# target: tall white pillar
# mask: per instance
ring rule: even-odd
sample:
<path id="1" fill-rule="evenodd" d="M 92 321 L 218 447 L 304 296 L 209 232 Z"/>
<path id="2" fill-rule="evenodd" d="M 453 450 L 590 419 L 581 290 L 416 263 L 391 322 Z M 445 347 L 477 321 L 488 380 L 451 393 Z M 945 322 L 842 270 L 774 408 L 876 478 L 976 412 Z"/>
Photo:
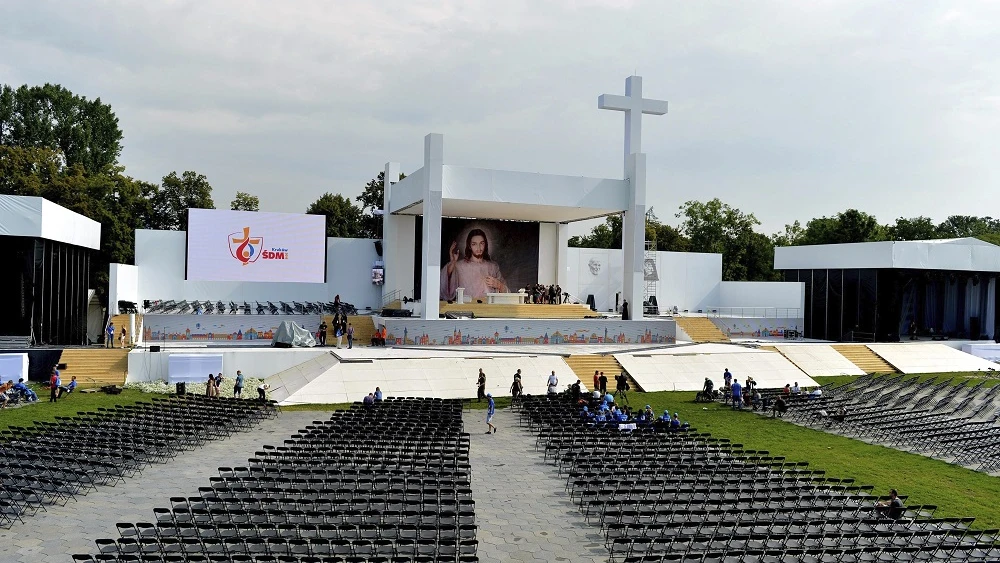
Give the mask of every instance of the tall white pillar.
<path id="1" fill-rule="evenodd" d="M 623 220 L 624 288 L 624 299 L 628 301 L 631 320 L 641 320 L 643 315 L 644 275 L 643 263 L 645 248 L 645 234 L 646 164 L 645 153 L 629 154 L 626 175 L 629 182 L 629 203 Z"/>
<path id="2" fill-rule="evenodd" d="M 400 217 L 390 214 L 390 207 L 392 184 L 398 181 L 400 164 L 391 162 L 385 164 L 384 175 L 384 191 L 382 223 L 382 244 L 383 254 L 382 258 L 385 265 L 385 276 L 382 290 L 383 304 L 390 294 L 398 290 L 404 290 L 399 280 L 407 273 L 398 271 L 400 266 L 399 249 L 396 243 Z"/>
<path id="3" fill-rule="evenodd" d="M 557 243 L 558 247 L 556 250 L 556 283 L 563 288 L 564 292 L 569 291 L 568 269 L 569 267 L 568 258 L 569 225 L 564 223 L 557 224 Z"/>
<path id="4" fill-rule="evenodd" d="M 423 217 L 422 230 L 423 240 L 421 262 L 421 302 L 424 320 L 437 320 L 439 315 L 441 255 L 441 234 L 443 171 L 443 135 L 431 133 L 425 136 L 424 164 L 422 173 L 425 175 L 423 185 Z"/>

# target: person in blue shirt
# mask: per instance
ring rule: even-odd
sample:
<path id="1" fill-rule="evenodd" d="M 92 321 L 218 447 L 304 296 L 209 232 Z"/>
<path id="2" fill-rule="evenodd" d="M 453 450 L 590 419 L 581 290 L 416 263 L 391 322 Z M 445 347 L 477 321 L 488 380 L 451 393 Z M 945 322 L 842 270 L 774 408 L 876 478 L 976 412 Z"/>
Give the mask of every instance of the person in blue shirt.
<path id="1" fill-rule="evenodd" d="M 72 393 L 78 385 L 76 378 L 76 376 L 72 376 L 69 384 L 66 386 L 59 385 L 59 389 L 58 398 L 61 398 L 64 393 Z"/>
<path id="2" fill-rule="evenodd" d="M 486 422 L 488 426 L 488 431 L 487 429 L 486 434 L 495 434 L 497 430 L 496 426 L 492 424 L 492 420 L 495 414 L 495 405 L 494 400 L 491 393 L 487 393 L 486 397 L 488 401 L 487 410 Z"/>
<path id="3" fill-rule="evenodd" d="M 245 378 L 241 371 L 242 370 L 237 370 L 234 386 L 234 391 L 233 398 L 242 398 L 242 392 Z"/>
<path id="4" fill-rule="evenodd" d="M 374 395 L 374 399 L 376 403 L 382 401 L 383 399 L 383 394 L 379 387 L 376 387 L 376 389 Z"/>
<path id="5" fill-rule="evenodd" d="M 671 429 L 675 431 L 680 429 L 681 424 L 678 413 L 675 412 L 671 420 Z"/>
<path id="6" fill-rule="evenodd" d="M 12 389 L 20 393 L 24 397 L 26 401 L 30 402 L 34 402 L 38 400 L 37 394 L 26 385 L 23 378 L 20 378 L 17 384 L 13 385 Z"/>
<path id="7" fill-rule="evenodd" d="M 735 409 L 741 409 L 743 401 L 742 394 L 742 387 L 737 380 L 734 379 L 732 385 L 731 393 L 732 401 L 732 407 Z"/>
<path id="8" fill-rule="evenodd" d="M 105 348 L 113 348 L 115 329 L 113 322 L 109 322 L 109 323 L 106 329 L 106 335 Z"/>

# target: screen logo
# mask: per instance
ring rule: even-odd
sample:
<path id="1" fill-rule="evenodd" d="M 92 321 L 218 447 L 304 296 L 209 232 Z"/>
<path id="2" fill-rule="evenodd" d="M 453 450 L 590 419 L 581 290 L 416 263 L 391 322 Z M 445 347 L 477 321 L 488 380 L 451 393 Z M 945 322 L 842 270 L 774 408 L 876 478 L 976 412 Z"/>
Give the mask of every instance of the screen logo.
<path id="1" fill-rule="evenodd" d="M 269 250 L 263 250 L 263 237 L 250 237 L 250 227 L 244 227 L 242 233 L 231 233 L 228 237 L 229 247 L 231 255 L 238 260 L 245 266 L 256 261 L 261 258 L 268 260 L 287 260 L 289 256 L 288 248 L 273 248 Z"/>

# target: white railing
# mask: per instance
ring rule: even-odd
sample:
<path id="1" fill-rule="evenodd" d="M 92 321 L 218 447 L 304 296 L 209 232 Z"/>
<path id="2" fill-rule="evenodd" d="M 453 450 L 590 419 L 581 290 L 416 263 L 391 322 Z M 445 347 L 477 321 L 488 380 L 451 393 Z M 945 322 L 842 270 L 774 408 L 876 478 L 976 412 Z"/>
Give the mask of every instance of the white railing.
<path id="1" fill-rule="evenodd" d="M 705 311 L 706 316 L 717 318 L 721 317 L 732 318 L 764 318 L 787 319 L 798 319 L 802 318 L 802 308 L 754 307 L 707 307 Z"/>

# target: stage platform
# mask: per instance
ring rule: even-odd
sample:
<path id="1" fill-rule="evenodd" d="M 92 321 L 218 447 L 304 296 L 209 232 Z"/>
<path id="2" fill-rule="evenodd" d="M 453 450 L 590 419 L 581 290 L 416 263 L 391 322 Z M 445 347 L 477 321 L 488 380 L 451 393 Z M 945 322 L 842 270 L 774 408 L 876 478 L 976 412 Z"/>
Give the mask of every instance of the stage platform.
<path id="1" fill-rule="evenodd" d="M 426 320 L 415 318 L 382 317 L 378 320 L 387 326 L 387 339 L 391 345 L 404 346 L 408 345 L 427 346 L 455 345 L 473 347 L 483 346 L 534 345 L 653 344 L 672 344 L 676 342 L 676 323 L 671 319 L 647 319 L 632 321 L 623 321 L 616 319 L 445 319 Z M 521 307 L 544 307 L 541 305 L 525 305 Z M 571 307 L 555 305 L 548 307 Z"/>
<path id="2" fill-rule="evenodd" d="M 570 319 L 601 318 L 601 313 L 591 310 L 588 306 L 581 304 L 501 304 L 473 303 L 450 303 L 442 301 L 439 305 L 439 312 L 443 315 L 449 313 L 471 313 L 477 318 L 537 319 Z"/>

